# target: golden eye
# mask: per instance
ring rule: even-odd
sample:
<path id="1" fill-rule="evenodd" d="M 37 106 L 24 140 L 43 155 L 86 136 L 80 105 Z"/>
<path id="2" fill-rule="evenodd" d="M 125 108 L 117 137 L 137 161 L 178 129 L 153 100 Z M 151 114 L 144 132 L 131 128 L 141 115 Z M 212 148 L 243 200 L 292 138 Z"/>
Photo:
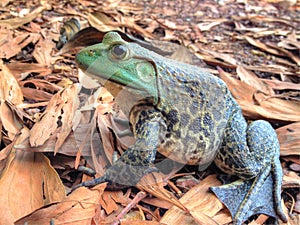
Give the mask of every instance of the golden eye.
<path id="1" fill-rule="evenodd" d="M 113 58 L 118 59 L 123 59 L 127 56 L 128 50 L 128 49 L 125 45 L 119 44 L 118 45 L 114 45 L 111 49 L 111 56 L 112 54 Z"/>

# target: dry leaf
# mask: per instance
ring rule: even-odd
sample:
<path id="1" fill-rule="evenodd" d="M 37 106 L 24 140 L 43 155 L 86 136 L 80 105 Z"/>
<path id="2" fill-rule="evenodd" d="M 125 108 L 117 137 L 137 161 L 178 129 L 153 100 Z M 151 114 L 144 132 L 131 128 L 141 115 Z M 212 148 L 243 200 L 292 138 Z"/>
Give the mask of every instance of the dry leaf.
<path id="1" fill-rule="evenodd" d="M 7 103 L 8 102 L 0 101 L 0 119 L 1 123 L 7 132 L 7 135 L 10 141 L 14 140 L 15 136 L 18 134 L 22 127 L 22 125 L 17 115 Z"/>
<path id="2" fill-rule="evenodd" d="M 12 149 L 3 171 L 1 175 L 0 184 L 1 191 L 0 198 L 1 205 L 0 216 L 2 224 L 12 224 L 17 219 L 30 213 L 38 208 L 51 203 L 63 200 L 65 197 L 65 189 L 59 177 L 50 164 L 49 160 L 41 153 L 25 152 L 14 149 Z M 21 142 L 28 137 L 29 133 L 27 129 L 23 129 L 22 135 L 18 139 L 16 143 Z M 21 203 L 23 207 L 19 207 Z"/>
<path id="3" fill-rule="evenodd" d="M 45 111 L 42 115 L 40 120 L 33 126 L 30 132 L 30 142 L 31 146 L 36 147 L 44 144 L 46 140 L 48 140 L 50 136 L 55 135 L 57 138 L 54 151 L 56 153 L 63 143 L 71 131 L 72 127 L 73 118 L 78 107 L 79 103 L 78 96 L 77 97 L 78 88 L 75 84 L 54 95 L 50 101 Z"/>
<path id="4" fill-rule="evenodd" d="M 4 20 L 0 20 L 0 26 L 4 26 L 9 28 L 11 29 L 15 29 L 25 24 L 30 22 L 34 19 L 42 12 L 46 9 L 45 6 L 41 6 L 35 9 L 29 14 L 23 17 L 8 19 Z"/>
<path id="5" fill-rule="evenodd" d="M 276 130 L 279 142 L 280 142 L 280 152 L 282 156 L 295 155 L 300 155 L 300 122 L 296 122 L 298 123 L 293 123 L 279 128 L 277 129 Z"/>
<path id="6" fill-rule="evenodd" d="M 222 204 L 212 192 L 209 192 L 209 187 L 216 186 L 220 185 L 220 182 L 216 178 L 216 176 L 212 175 L 207 177 L 203 180 L 197 185 L 191 189 L 179 200 L 188 210 L 191 215 L 189 215 L 185 212 L 176 207 L 173 207 L 169 210 L 166 213 L 160 221 L 167 224 L 187 224 L 188 220 L 190 222 L 188 224 L 219 224 L 211 218 L 224 208 L 223 204 Z"/>
<path id="7" fill-rule="evenodd" d="M 112 19 L 103 13 L 102 12 L 98 12 L 98 13 L 89 14 L 88 19 L 91 26 L 96 28 L 96 29 L 100 31 L 105 32 L 113 30 L 117 30 L 121 31 L 118 27 L 118 22 L 113 21 Z"/>
<path id="8" fill-rule="evenodd" d="M 163 188 L 162 174 L 154 172 L 144 175 L 141 179 L 136 186 L 141 190 L 142 190 L 155 196 L 158 198 L 162 199 L 171 203 L 179 208 L 183 210 L 186 210 L 185 206 L 181 203 L 178 200 L 172 193 Z"/>
<path id="9" fill-rule="evenodd" d="M 21 89 L 24 96 L 25 97 L 29 99 L 33 100 L 37 102 L 44 101 L 50 101 L 50 100 L 53 96 L 53 95 L 49 93 L 42 90 L 35 89 L 31 88 L 23 88 Z"/>
<path id="10" fill-rule="evenodd" d="M 237 74 L 241 80 L 242 81 L 250 85 L 256 89 L 259 90 L 267 95 L 271 95 L 270 96 L 274 95 L 274 92 L 271 87 L 270 87 L 256 76 L 254 73 L 246 69 L 242 66 L 238 66 L 236 70 L 237 72 Z"/>
<path id="11" fill-rule="evenodd" d="M 2 60 L 0 60 L 0 78 L 1 76 L 0 83 L 0 100 L 6 100 L 12 103 L 17 105 L 23 103 L 23 95 L 20 87 L 16 79 L 7 66 L 3 64 Z"/>
<path id="12" fill-rule="evenodd" d="M 300 103 L 295 101 L 291 101 L 275 98 L 270 98 L 262 93 L 258 93 L 260 91 L 243 82 L 233 78 L 227 73 L 221 70 L 219 70 L 220 77 L 225 81 L 232 94 L 242 108 L 244 115 L 249 118 L 254 119 L 263 119 L 281 121 L 289 122 L 300 121 L 300 113 L 299 109 L 300 107 Z M 255 93 L 255 98 L 253 97 Z"/>
<path id="13" fill-rule="evenodd" d="M 288 90 L 286 89 L 292 90 L 296 90 L 300 91 L 300 84 L 284 81 L 285 82 L 277 80 L 263 79 L 259 79 L 261 80 L 265 83 L 271 88 L 275 90 Z"/>
<path id="14" fill-rule="evenodd" d="M 121 223 L 121 225 L 166 225 L 168 224 L 154 221 L 145 221 L 137 220 L 139 221 L 129 220 L 122 220 Z"/>
<path id="15" fill-rule="evenodd" d="M 212 28 L 221 24 L 228 21 L 226 20 L 228 19 L 213 19 L 208 21 L 202 22 L 198 24 L 197 25 L 201 32 L 202 31 L 208 31 Z"/>
<path id="16" fill-rule="evenodd" d="M 283 54 L 279 51 L 270 47 L 269 47 L 265 44 L 248 36 L 244 36 L 247 41 L 252 45 L 265 51 L 274 55 L 283 56 Z"/>
<path id="17" fill-rule="evenodd" d="M 12 62 L 8 64 L 7 65 L 7 66 L 14 75 L 15 76 L 17 80 L 22 80 L 29 76 L 30 73 L 37 73 L 45 75 L 49 74 L 53 71 L 46 65 L 42 65 L 34 63 L 28 63 L 16 62 Z"/>
<path id="18" fill-rule="evenodd" d="M 101 197 L 106 186 L 104 183 L 90 190 L 86 188 L 80 188 L 71 193 L 69 196 L 60 202 L 48 206 L 40 209 L 14 223 L 17 225 L 24 225 L 25 223 L 37 225 L 61 224 L 84 225 L 89 225 L 94 223 L 99 224 L 103 219 L 103 215 L 100 213 L 99 206 L 99 200 Z M 98 221 L 94 221 L 96 217 Z M 100 218 L 102 220 L 98 220 Z"/>
<path id="19" fill-rule="evenodd" d="M 49 66 L 53 64 L 55 60 L 55 58 L 52 58 L 51 55 L 52 52 L 55 47 L 55 43 L 50 39 L 49 38 L 45 39 L 40 39 L 36 46 L 35 47 L 33 54 L 34 57 L 38 63 L 38 64 L 42 65 L 46 65 Z"/>
<path id="20" fill-rule="evenodd" d="M 39 39 L 41 37 L 40 34 L 30 33 L 16 33 L 15 35 L 14 33 L 15 39 L 14 37 L 13 39 L 13 34 L 10 34 L 10 36 L 8 36 L 6 41 L 1 45 L 0 46 L 0 57 L 8 59 L 16 55 L 26 46 L 30 43 L 31 43 L 35 44 Z"/>

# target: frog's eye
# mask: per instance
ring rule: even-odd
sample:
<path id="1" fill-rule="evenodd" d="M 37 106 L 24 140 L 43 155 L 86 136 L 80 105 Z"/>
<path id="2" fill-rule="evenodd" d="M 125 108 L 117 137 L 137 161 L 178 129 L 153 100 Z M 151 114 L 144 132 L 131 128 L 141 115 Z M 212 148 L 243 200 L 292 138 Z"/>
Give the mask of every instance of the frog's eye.
<path id="1" fill-rule="evenodd" d="M 112 46 L 111 50 L 111 54 L 112 58 L 117 59 L 125 59 L 129 51 L 127 47 L 128 46 L 126 46 L 122 44 L 120 44 Z"/>

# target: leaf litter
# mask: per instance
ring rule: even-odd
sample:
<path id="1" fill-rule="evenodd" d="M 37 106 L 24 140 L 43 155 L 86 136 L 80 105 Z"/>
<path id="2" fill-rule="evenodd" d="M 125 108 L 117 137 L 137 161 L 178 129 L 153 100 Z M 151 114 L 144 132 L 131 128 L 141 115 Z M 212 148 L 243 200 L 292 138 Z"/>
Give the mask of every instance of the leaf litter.
<path id="1" fill-rule="evenodd" d="M 112 0 L 107 0 L 100 3 L 92 1 L 65 2 L 53 1 L 8 1 L 1 1 L 0 32 L 0 139 L 1 147 L 0 158 L 1 180 L 1 224 L 23 224 L 27 222 L 31 224 L 155 224 L 225 224 L 231 222 L 230 214 L 218 199 L 208 190 L 209 186 L 220 185 L 213 168 L 209 168 L 207 172 L 193 172 L 201 182 L 191 182 L 189 167 L 185 168 L 176 176 L 176 170 L 166 174 L 151 174 L 143 178 L 135 188 L 126 188 L 125 192 L 105 190 L 105 183 L 90 189 L 82 188 L 70 193 L 72 186 L 92 177 L 82 175 L 74 169 L 82 165 L 93 168 L 97 172 L 96 177 L 101 176 L 112 162 L 117 152 L 121 153 L 135 141 L 130 133 L 127 119 L 115 103 L 113 97 L 94 81 L 77 72 L 73 55 L 82 47 L 100 42 L 106 31 L 118 30 L 126 40 L 136 42 L 162 55 L 193 64 L 206 67 L 210 72 L 224 80 L 243 109 L 243 114 L 248 120 L 263 119 L 270 121 L 275 128 L 280 142 L 282 165 L 284 169 L 283 190 L 284 204 L 289 213 L 289 224 L 297 224 L 299 220 L 299 195 L 300 179 L 299 175 L 300 129 L 300 83 L 300 41 L 299 20 L 300 2 L 287 0 L 241 1 L 160 1 Z M 78 34 L 70 28 L 67 34 L 69 41 L 61 50 L 54 48 L 60 39 L 62 26 L 75 17 L 83 28 Z M 251 219 L 250 224 L 264 224 L 269 217 L 262 215 Z M 192 186 L 181 187 L 177 182 L 179 176 Z"/>

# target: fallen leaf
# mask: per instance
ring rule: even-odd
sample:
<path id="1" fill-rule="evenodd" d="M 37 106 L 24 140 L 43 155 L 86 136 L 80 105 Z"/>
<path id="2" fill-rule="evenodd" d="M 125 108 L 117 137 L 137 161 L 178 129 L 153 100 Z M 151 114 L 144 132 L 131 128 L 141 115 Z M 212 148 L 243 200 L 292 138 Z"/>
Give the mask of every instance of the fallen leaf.
<path id="1" fill-rule="evenodd" d="M 217 180 L 215 174 L 207 177 L 203 180 L 197 185 L 191 189 L 178 201 L 182 204 L 187 208 L 190 215 L 180 209 L 176 207 L 173 207 L 165 213 L 160 222 L 168 224 L 213 224 L 219 224 L 211 218 L 224 208 L 223 204 L 221 203 L 213 193 L 209 191 L 209 187 L 216 186 L 220 185 L 220 182 Z"/>
<path id="2" fill-rule="evenodd" d="M 40 6 L 35 9 L 29 14 L 23 17 L 13 18 L 4 20 L 0 20 L 0 26 L 5 26 L 11 29 L 15 29 L 25 24 L 30 22 L 34 19 L 42 12 L 46 9 L 45 6 Z"/>
<path id="3" fill-rule="evenodd" d="M 173 194 L 165 189 L 164 189 L 163 185 L 162 174 L 154 172 L 154 173 L 147 174 L 144 176 L 142 178 L 138 183 L 136 187 L 159 198 L 169 202 L 181 209 L 186 210 L 185 206 L 180 202 L 178 200 Z"/>
<path id="4" fill-rule="evenodd" d="M 4 65 L 2 60 L 0 60 L 0 78 L 1 76 L 0 83 L 0 100 L 6 100 L 12 103 L 17 105 L 23 103 L 23 95 L 20 87 L 16 79 L 9 69 L 6 65 Z"/>
<path id="5" fill-rule="evenodd" d="M 198 24 L 197 25 L 201 32 L 202 31 L 207 31 L 214 27 L 223 23 L 227 21 L 227 19 L 212 19 L 204 22 L 202 22 Z"/>
<path id="6" fill-rule="evenodd" d="M 283 54 L 279 51 L 270 47 L 263 43 L 248 36 L 245 36 L 245 39 L 252 45 L 265 51 L 274 55 L 283 56 Z"/>
<path id="7" fill-rule="evenodd" d="M 43 206 L 54 202 L 61 201 L 65 198 L 65 189 L 58 175 L 51 165 L 48 159 L 44 155 L 40 153 L 26 152 L 17 150 L 13 148 L 9 156 L 4 169 L 1 175 L 0 184 L 1 191 L 0 196 L 0 215 L 2 224 L 12 224 L 15 220 L 20 218 Z M 23 129 L 22 134 L 15 143 L 17 144 L 21 139 L 28 138 L 29 133 L 27 129 Z M 22 203 L 22 207 L 20 207 L 20 200 Z"/>
<path id="8" fill-rule="evenodd" d="M 56 153 L 72 130 L 72 123 L 74 115 L 78 107 L 79 102 L 77 94 L 79 88 L 75 85 L 73 85 L 65 89 L 64 89 L 53 96 L 48 105 L 45 111 L 42 115 L 40 121 L 36 122 L 32 128 L 30 132 L 30 143 L 32 147 L 36 147 L 44 144 L 46 140 L 48 140 L 50 136 L 55 135 L 57 139 L 55 146 L 54 153 Z"/>
<path id="9" fill-rule="evenodd" d="M 232 94 L 238 103 L 241 107 L 244 115 L 248 118 L 255 119 L 262 119 L 278 121 L 287 122 L 293 122 L 300 121 L 300 111 L 298 110 L 300 107 L 300 103 L 295 101 L 291 101 L 279 99 L 274 97 L 271 98 L 265 95 L 258 90 L 243 82 L 234 78 L 232 78 L 230 74 L 226 73 L 222 70 L 219 70 L 219 74 L 221 79 L 225 81 Z"/>
<path id="10" fill-rule="evenodd" d="M 94 223 L 99 224 L 104 218 L 100 213 L 99 206 L 100 208 L 99 200 L 101 197 L 106 186 L 106 184 L 102 184 L 90 190 L 86 188 L 81 188 L 77 189 L 73 192 L 66 198 L 60 202 L 52 204 L 47 207 L 42 208 L 19 220 L 15 222 L 16 225 L 31 224 L 45 225 L 54 224 L 61 224 L 84 225 L 89 225 Z M 95 217 L 97 219 L 95 222 Z"/>
<path id="11" fill-rule="evenodd" d="M 22 48 L 23 48 L 29 44 L 31 43 L 35 44 L 39 39 L 41 37 L 40 34 L 30 33 L 15 33 L 14 36 L 17 36 L 13 38 L 13 34 L 10 35 L 12 36 L 8 36 L 6 41 L 1 45 L 0 46 L 0 57 L 8 59 L 11 58 L 21 52 Z"/>
<path id="12" fill-rule="evenodd" d="M 88 19 L 91 26 L 102 32 L 107 32 L 113 30 L 117 30 L 121 31 L 118 27 L 118 22 L 112 20 L 112 18 L 101 12 L 96 12 L 98 13 L 89 14 Z"/>
<path id="13" fill-rule="evenodd" d="M 52 57 L 51 58 L 51 54 L 54 48 L 55 48 L 55 44 L 51 39 L 47 38 L 45 39 L 40 39 L 38 43 L 36 45 L 34 50 L 33 55 L 36 60 L 38 64 L 50 66 L 50 65 L 54 64 L 54 63 L 56 59 Z"/>
<path id="14" fill-rule="evenodd" d="M 137 220 L 139 221 L 129 220 L 122 220 L 121 223 L 121 225 L 168 225 L 165 223 L 154 221 L 145 221 Z"/>
<path id="15" fill-rule="evenodd" d="M 280 152 L 281 156 L 296 155 L 300 156 L 300 122 L 296 122 L 276 129 L 277 136 L 280 143 Z"/>
<path id="16" fill-rule="evenodd" d="M 14 140 L 17 134 L 18 134 L 22 127 L 22 124 L 18 117 L 18 116 L 7 103 L 2 100 L 1 102 L 0 100 L 0 122 L 7 132 L 7 135 L 10 141 Z"/>
<path id="17" fill-rule="evenodd" d="M 271 88 L 275 90 L 299 90 L 300 92 L 300 84 L 284 81 L 275 80 L 265 79 L 259 79 L 261 80 L 265 83 Z"/>
<path id="18" fill-rule="evenodd" d="M 236 73 L 237 71 L 237 74 L 241 80 L 242 81 L 250 85 L 256 89 L 259 90 L 267 95 L 271 95 L 270 96 L 274 95 L 274 91 L 263 81 L 259 79 L 258 78 L 254 73 L 246 69 L 242 66 L 237 66 Z"/>

